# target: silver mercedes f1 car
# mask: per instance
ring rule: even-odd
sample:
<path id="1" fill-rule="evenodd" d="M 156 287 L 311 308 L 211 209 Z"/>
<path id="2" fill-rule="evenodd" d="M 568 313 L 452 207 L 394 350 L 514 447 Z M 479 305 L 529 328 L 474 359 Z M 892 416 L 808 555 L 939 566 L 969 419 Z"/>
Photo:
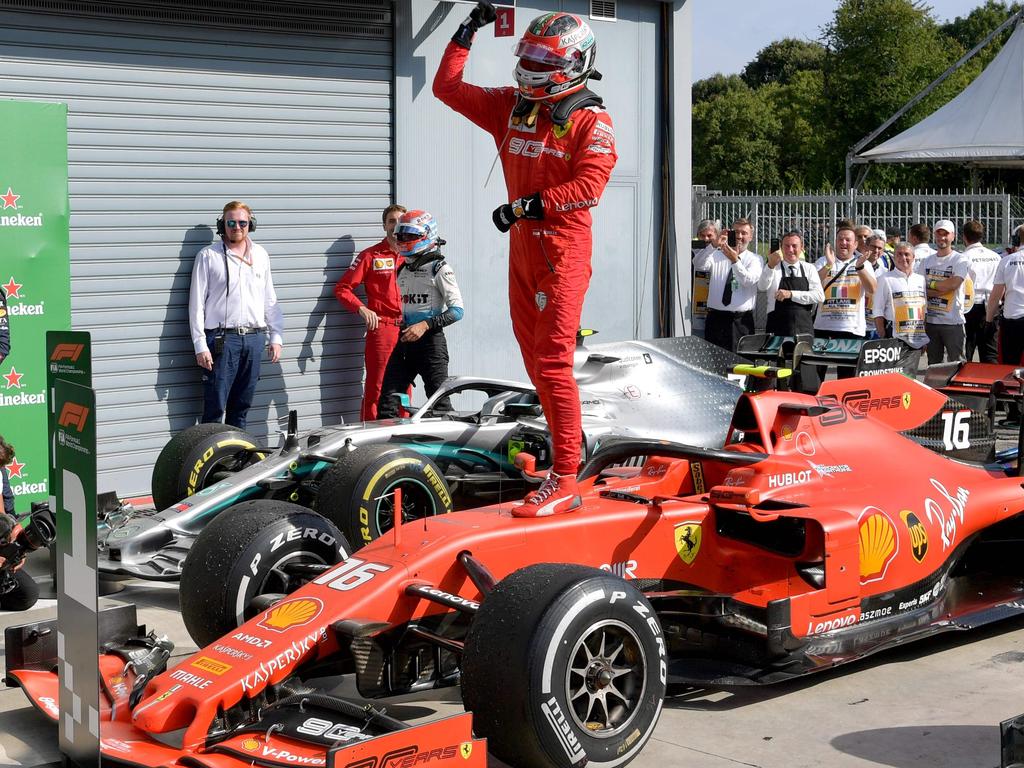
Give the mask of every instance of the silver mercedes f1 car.
<path id="1" fill-rule="evenodd" d="M 106 576 L 176 581 L 197 534 L 225 509 L 243 504 L 253 507 L 253 520 L 283 505 L 317 511 L 306 528 L 289 527 L 262 552 L 254 553 L 245 586 L 296 571 L 296 558 L 313 563 L 336 561 L 393 527 L 395 490 L 401 488 L 401 521 L 523 497 L 530 481 L 513 465 L 516 454 L 523 450 L 536 457 L 540 470 L 550 465 L 550 436 L 535 391 L 529 384 L 487 378 L 455 377 L 406 418 L 324 427 L 300 435 L 293 414 L 276 450 L 261 446 L 250 434 L 223 424 L 198 424 L 178 434 L 163 449 L 152 471 L 153 509 L 115 503 L 100 512 L 99 569 Z M 582 405 L 584 461 L 609 437 L 655 438 L 696 446 L 721 447 L 742 387 L 726 378 L 745 359 L 694 337 L 579 345 L 574 366 Z M 324 518 L 334 524 L 328 530 L 316 521 Z"/>

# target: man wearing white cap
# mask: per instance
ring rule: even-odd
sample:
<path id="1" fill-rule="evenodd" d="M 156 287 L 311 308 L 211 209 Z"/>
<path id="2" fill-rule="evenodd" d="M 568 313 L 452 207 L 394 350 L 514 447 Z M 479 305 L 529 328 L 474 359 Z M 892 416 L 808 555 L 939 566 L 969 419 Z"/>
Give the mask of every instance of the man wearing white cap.
<path id="1" fill-rule="evenodd" d="M 927 290 L 926 332 L 928 336 L 927 358 L 930 365 L 942 362 L 945 356 L 950 362 L 964 360 L 965 324 L 965 282 L 968 278 L 971 266 L 970 259 L 951 248 L 957 232 L 955 226 L 951 220 L 938 220 L 932 228 L 932 232 L 937 251 L 918 263 L 916 268 L 925 275 Z"/>

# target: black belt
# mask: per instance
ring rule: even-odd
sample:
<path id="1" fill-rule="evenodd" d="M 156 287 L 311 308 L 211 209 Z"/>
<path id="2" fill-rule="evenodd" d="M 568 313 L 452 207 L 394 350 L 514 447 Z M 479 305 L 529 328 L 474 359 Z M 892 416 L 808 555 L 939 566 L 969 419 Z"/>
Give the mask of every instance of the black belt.
<path id="1" fill-rule="evenodd" d="M 225 327 L 213 329 L 208 329 L 207 332 L 212 332 L 222 334 L 228 334 L 245 335 L 257 333 L 264 333 L 268 329 L 264 326 L 257 327 L 255 326 L 239 326 L 237 327 Z"/>
<path id="2" fill-rule="evenodd" d="M 751 312 L 753 310 L 738 311 L 732 312 L 734 311 L 721 310 L 709 307 L 708 310 L 709 313 L 715 313 L 725 315 L 736 316 L 740 316 L 745 315 Z"/>

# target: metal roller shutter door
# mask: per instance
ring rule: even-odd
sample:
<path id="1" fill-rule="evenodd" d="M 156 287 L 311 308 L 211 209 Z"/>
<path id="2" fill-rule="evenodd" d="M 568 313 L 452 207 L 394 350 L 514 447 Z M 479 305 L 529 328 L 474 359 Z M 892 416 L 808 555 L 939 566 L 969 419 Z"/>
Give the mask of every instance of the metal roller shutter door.
<path id="1" fill-rule="evenodd" d="M 0 11 L 0 92 L 9 98 L 60 101 L 68 103 L 73 326 L 92 333 L 99 416 L 100 490 L 146 491 L 154 458 L 171 434 L 195 422 L 201 410 L 201 393 L 187 323 L 188 288 L 194 253 L 214 239 L 213 224 L 225 200 L 247 200 L 260 221 L 254 238 L 268 249 L 286 324 L 284 358 L 279 366 L 265 364 L 250 419 L 250 432 L 272 441 L 287 410 L 297 409 L 303 428 L 358 415 L 362 366 L 361 322 L 339 308 L 330 290 L 355 253 L 380 238 L 379 213 L 392 197 L 392 14 L 390 0 L 363 0 L 349 3 L 191 2 L 5 2 Z"/>

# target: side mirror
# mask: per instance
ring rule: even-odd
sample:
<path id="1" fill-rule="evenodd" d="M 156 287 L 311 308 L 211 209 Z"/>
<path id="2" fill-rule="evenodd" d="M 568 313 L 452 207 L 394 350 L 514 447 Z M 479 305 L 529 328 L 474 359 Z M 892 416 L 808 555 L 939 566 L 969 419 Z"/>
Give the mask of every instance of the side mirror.
<path id="1" fill-rule="evenodd" d="M 416 413 L 419 409 L 419 408 L 412 405 L 410 396 L 405 392 L 391 394 L 396 399 L 401 408 L 411 415 Z"/>

